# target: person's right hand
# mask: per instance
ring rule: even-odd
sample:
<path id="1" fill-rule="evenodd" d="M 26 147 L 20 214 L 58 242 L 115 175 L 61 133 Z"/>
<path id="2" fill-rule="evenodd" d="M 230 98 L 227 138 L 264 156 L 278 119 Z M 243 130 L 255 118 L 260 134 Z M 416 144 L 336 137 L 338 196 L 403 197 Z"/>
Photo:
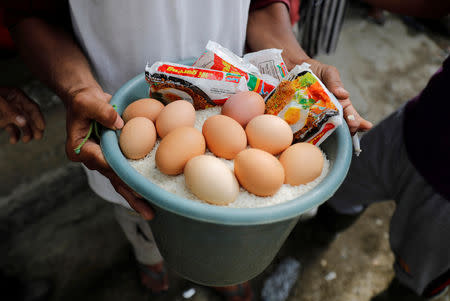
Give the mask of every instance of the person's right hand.
<path id="1" fill-rule="evenodd" d="M 108 128 L 115 130 L 122 128 L 124 124 L 123 120 L 109 103 L 111 95 L 103 92 L 100 88 L 94 87 L 80 90 L 71 95 L 70 99 L 66 100 L 67 110 L 67 119 L 66 123 L 67 131 L 66 152 L 69 159 L 76 162 L 82 162 L 87 168 L 98 171 L 108 178 L 116 191 L 124 197 L 133 209 L 140 213 L 146 220 L 152 219 L 154 215 L 153 211 L 147 202 L 143 199 L 122 181 L 109 166 L 104 157 L 99 144 L 95 140 L 90 138 L 82 147 L 80 153 L 76 154 L 74 150 L 79 146 L 88 133 L 92 120 L 96 121 Z"/>
<path id="2" fill-rule="evenodd" d="M 327 65 L 313 59 L 309 59 L 305 61 L 311 65 L 311 69 L 322 81 L 332 94 L 333 93 L 342 106 L 344 118 L 349 128 L 351 135 L 353 135 L 359 131 L 365 132 L 372 128 L 372 123 L 362 118 L 353 106 L 348 92 L 345 89 L 341 81 L 339 71 L 333 66 Z"/>
<path id="3" fill-rule="evenodd" d="M 33 139 L 37 139 L 38 140 L 42 138 L 45 125 L 44 118 L 37 104 L 18 88 L 0 87 L 0 129 L 4 129 L 8 132 L 10 136 L 9 140 L 11 144 L 15 144 L 19 141 L 22 132 L 22 141 L 26 143 Z"/>

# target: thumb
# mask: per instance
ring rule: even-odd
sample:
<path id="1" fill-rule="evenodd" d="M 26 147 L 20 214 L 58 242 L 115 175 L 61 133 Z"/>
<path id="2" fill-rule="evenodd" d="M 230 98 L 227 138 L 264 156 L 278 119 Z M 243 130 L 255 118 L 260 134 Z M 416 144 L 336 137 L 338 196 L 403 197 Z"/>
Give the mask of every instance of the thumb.
<path id="1" fill-rule="evenodd" d="M 124 122 L 120 116 L 114 108 L 108 103 L 102 102 L 98 102 L 95 107 L 95 111 L 92 112 L 93 114 L 90 118 L 95 120 L 104 126 L 113 129 L 120 129 L 124 126 Z"/>
<path id="2" fill-rule="evenodd" d="M 322 79 L 325 85 L 330 91 L 332 93 L 339 99 L 345 99 L 350 97 L 349 92 L 345 89 L 343 84 L 340 78 L 340 75 L 337 69 L 333 66 L 331 66 L 327 65 L 322 71 Z"/>
<path id="3" fill-rule="evenodd" d="M 111 129 L 119 129 L 123 127 L 124 123 L 122 119 L 112 106 L 108 103 L 109 99 L 104 94 L 104 97 L 85 97 L 75 103 L 80 104 L 80 108 L 76 108 L 81 110 L 85 116 L 98 122 L 104 126 Z"/>

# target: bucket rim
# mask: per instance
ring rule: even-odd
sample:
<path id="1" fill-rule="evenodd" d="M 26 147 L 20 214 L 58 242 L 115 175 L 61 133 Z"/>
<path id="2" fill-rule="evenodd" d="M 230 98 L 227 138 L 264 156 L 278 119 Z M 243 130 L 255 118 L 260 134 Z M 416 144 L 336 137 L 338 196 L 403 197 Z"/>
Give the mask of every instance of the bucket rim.
<path id="1" fill-rule="evenodd" d="M 323 203 L 331 197 L 342 183 L 348 171 L 352 155 L 352 140 L 347 125 L 344 123 L 336 129 L 332 135 L 336 135 L 337 153 L 340 159 L 334 160 L 326 177 L 315 187 L 306 193 L 292 200 L 279 204 L 265 207 L 253 208 L 232 208 L 212 205 L 187 199 L 167 191 L 153 183 L 135 170 L 128 162 L 120 150 L 116 130 L 104 129 L 101 135 L 101 148 L 108 163 L 117 175 L 129 186 L 144 197 L 151 205 L 184 217 L 204 222 L 225 225 L 234 225 L 239 226 L 265 224 L 278 222 L 299 217 L 303 213 Z M 145 81 L 145 74 L 141 73 L 124 84 L 113 96 L 110 103 L 117 106 L 117 110 L 120 115 L 124 109 L 122 101 L 125 97 Z M 186 64 L 193 64 L 193 59 L 180 62 Z"/>

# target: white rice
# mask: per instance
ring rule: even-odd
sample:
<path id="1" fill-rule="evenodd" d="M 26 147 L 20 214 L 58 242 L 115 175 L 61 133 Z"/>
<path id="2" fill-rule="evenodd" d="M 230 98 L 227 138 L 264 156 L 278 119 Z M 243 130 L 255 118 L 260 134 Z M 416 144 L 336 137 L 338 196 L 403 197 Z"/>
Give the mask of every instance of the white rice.
<path id="1" fill-rule="evenodd" d="M 250 193 L 241 187 L 240 192 L 236 200 L 232 203 L 228 204 L 228 207 L 243 208 L 252 208 L 276 205 L 296 198 L 304 194 L 319 184 L 328 173 L 330 165 L 330 163 L 323 152 L 324 160 L 324 166 L 321 175 L 313 181 L 304 185 L 292 186 L 284 183 L 277 193 L 269 197 L 260 197 Z M 159 139 L 153 149 L 146 157 L 140 160 L 128 160 L 131 166 L 137 170 L 141 174 L 153 183 L 170 192 L 185 198 L 205 203 L 205 202 L 199 199 L 186 187 L 185 182 L 184 174 L 173 176 L 162 174 L 156 166 L 155 159 L 156 150 L 159 144 Z M 215 115 L 220 114 L 220 106 L 196 112 L 196 119 L 195 128 L 202 130 L 202 125 L 208 117 Z M 228 160 L 220 158 L 233 171 L 234 165 L 233 160 Z M 205 154 L 213 155 L 208 149 Z"/>

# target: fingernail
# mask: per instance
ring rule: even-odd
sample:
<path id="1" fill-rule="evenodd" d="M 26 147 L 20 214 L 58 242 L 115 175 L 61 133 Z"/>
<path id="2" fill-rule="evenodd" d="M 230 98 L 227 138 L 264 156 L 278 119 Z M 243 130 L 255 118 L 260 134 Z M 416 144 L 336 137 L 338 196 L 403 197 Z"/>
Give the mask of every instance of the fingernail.
<path id="1" fill-rule="evenodd" d="M 347 116 L 348 120 L 350 120 L 354 121 L 355 120 L 355 116 L 353 115 L 349 115 Z"/>
<path id="2" fill-rule="evenodd" d="M 19 115 L 20 116 L 16 116 L 16 120 L 19 125 L 20 126 L 24 126 L 26 124 L 26 120 L 23 116 Z"/>
<path id="3" fill-rule="evenodd" d="M 114 126 L 116 129 L 120 129 L 124 126 L 124 122 L 123 120 L 119 115 L 116 119 L 115 124 L 114 122 Z"/>

